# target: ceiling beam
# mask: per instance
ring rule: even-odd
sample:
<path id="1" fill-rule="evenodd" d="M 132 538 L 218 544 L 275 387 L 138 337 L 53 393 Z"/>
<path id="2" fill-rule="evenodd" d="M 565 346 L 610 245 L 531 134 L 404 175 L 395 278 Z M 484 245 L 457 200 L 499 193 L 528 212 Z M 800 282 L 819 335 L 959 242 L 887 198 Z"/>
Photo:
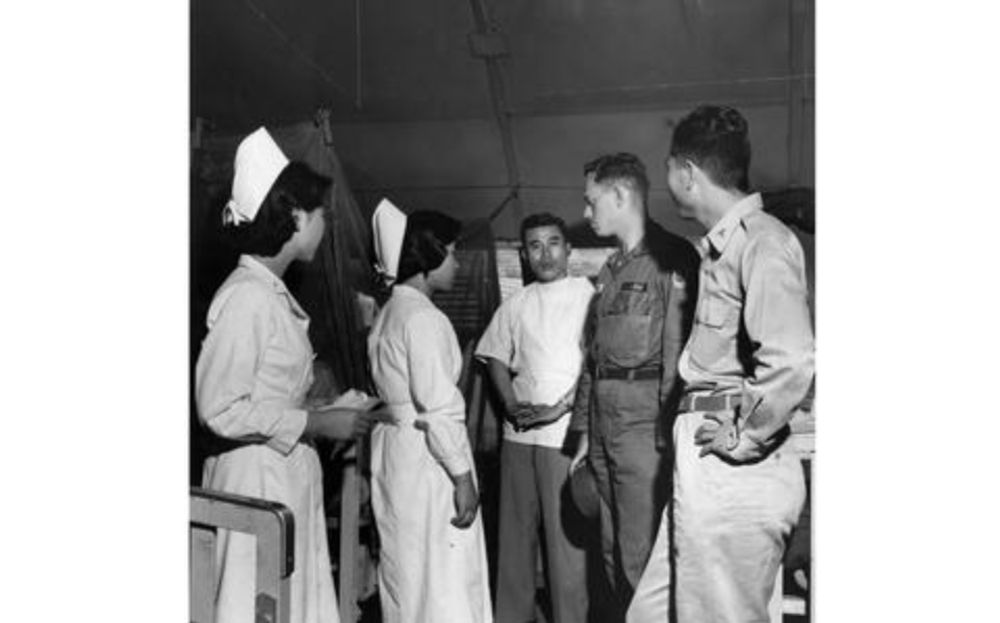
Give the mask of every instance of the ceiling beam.
<path id="1" fill-rule="evenodd" d="M 533 116 L 570 113 L 585 114 L 590 112 L 648 110 L 671 108 L 683 108 L 703 103 L 712 102 L 739 107 L 775 105 L 786 105 L 789 100 L 789 85 L 795 83 L 799 85 L 801 98 L 806 101 L 811 97 L 813 74 L 803 74 L 655 84 L 621 86 L 601 89 L 572 90 L 544 93 L 514 105 L 510 111 L 513 116 Z"/>

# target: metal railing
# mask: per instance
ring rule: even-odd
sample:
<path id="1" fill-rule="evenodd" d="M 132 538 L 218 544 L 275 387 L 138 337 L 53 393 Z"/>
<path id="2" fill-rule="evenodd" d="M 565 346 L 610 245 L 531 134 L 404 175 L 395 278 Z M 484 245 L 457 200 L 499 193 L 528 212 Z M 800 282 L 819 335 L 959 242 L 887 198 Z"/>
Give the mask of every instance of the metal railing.
<path id="1" fill-rule="evenodd" d="M 192 487 L 190 493 L 190 622 L 195 623 L 214 623 L 214 606 L 217 577 L 215 563 L 217 533 L 220 528 L 251 534 L 256 537 L 255 623 L 287 623 L 289 619 L 290 576 L 294 568 L 294 519 L 289 509 L 281 504 L 264 500 Z"/>

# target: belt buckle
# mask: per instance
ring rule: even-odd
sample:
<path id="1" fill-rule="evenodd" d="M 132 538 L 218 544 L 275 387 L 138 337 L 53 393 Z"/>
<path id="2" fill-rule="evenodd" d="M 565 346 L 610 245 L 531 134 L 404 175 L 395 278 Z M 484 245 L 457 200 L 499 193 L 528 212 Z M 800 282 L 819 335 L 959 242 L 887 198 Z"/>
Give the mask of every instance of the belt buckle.
<path id="1" fill-rule="evenodd" d="M 736 409 L 740 403 L 741 399 L 740 395 L 734 394 L 730 394 L 726 396 L 724 401 L 726 409 L 731 410 Z"/>

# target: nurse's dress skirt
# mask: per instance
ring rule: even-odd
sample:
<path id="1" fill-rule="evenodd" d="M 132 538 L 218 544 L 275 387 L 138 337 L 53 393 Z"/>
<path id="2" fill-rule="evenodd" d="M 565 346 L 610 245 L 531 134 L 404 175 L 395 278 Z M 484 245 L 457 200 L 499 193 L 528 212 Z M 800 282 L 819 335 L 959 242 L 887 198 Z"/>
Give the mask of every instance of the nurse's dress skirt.
<path id="1" fill-rule="evenodd" d="M 454 518 L 453 485 L 445 470 L 431 455 L 423 432 L 413 426 L 413 418 L 405 418 L 394 424 L 377 424 L 372 434 L 372 502 L 381 541 L 381 553 L 378 574 L 383 623 L 490 623 L 492 619 L 481 511 L 467 529 L 456 529 L 450 522 Z M 469 465 L 475 465 L 470 452 L 468 458 Z"/>
<path id="2" fill-rule="evenodd" d="M 250 445 L 207 459 L 203 473 L 203 487 L 278 502 L 289 508 L 294 516 L 294 568 L 290 582 L 290 623 L 340 623 L 329 557 L 323 503 L 322 473 L 317 453 L 311 446 L 299 442 L 287 457 L 264 445 Z M 256 570 L 256 540 L 252 535 L 220 529 L 216 554 L 217 577 L 216 622 L 221 623 L 252 623 L 254 619 L 254 593 Z"/>

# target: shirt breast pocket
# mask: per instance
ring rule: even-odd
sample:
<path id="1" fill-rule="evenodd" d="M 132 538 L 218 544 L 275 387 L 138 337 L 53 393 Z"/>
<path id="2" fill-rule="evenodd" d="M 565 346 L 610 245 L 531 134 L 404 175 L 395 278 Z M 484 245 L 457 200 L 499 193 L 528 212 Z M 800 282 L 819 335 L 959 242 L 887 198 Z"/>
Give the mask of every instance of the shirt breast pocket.
<path id="1" fill-rule="evenodd" d="M 718 329 L 730 325 L 735 324 L 735 316 L 739 309 L 719 296 L 709 296 L 699 310 L 698 319 L 699 323 L 709 328 Z"/>
<path id="2" fill-rule="evenodd" d="M 619 367 L 630 368 L 639 366 L 648 362 L 655 348 L 659 346 L 652 334 L 656 315 L 653 313 L 654 297 L 645 292 L 619 291 L 615 296 L 606 313 L 599 318 L 597 339 L 599 339 L 604 363 Z"/>
<path id="3" fill-rule="evenodd" d="M 690 354 L 693 360 L 703 368 L 710 369 L 730 352 L 735 358 L 736 336 L 739 319 L 739 307 L 719 296 L 709 296 L 699 308 L 697 316 L 697 337 L 691 341 Z"/>

